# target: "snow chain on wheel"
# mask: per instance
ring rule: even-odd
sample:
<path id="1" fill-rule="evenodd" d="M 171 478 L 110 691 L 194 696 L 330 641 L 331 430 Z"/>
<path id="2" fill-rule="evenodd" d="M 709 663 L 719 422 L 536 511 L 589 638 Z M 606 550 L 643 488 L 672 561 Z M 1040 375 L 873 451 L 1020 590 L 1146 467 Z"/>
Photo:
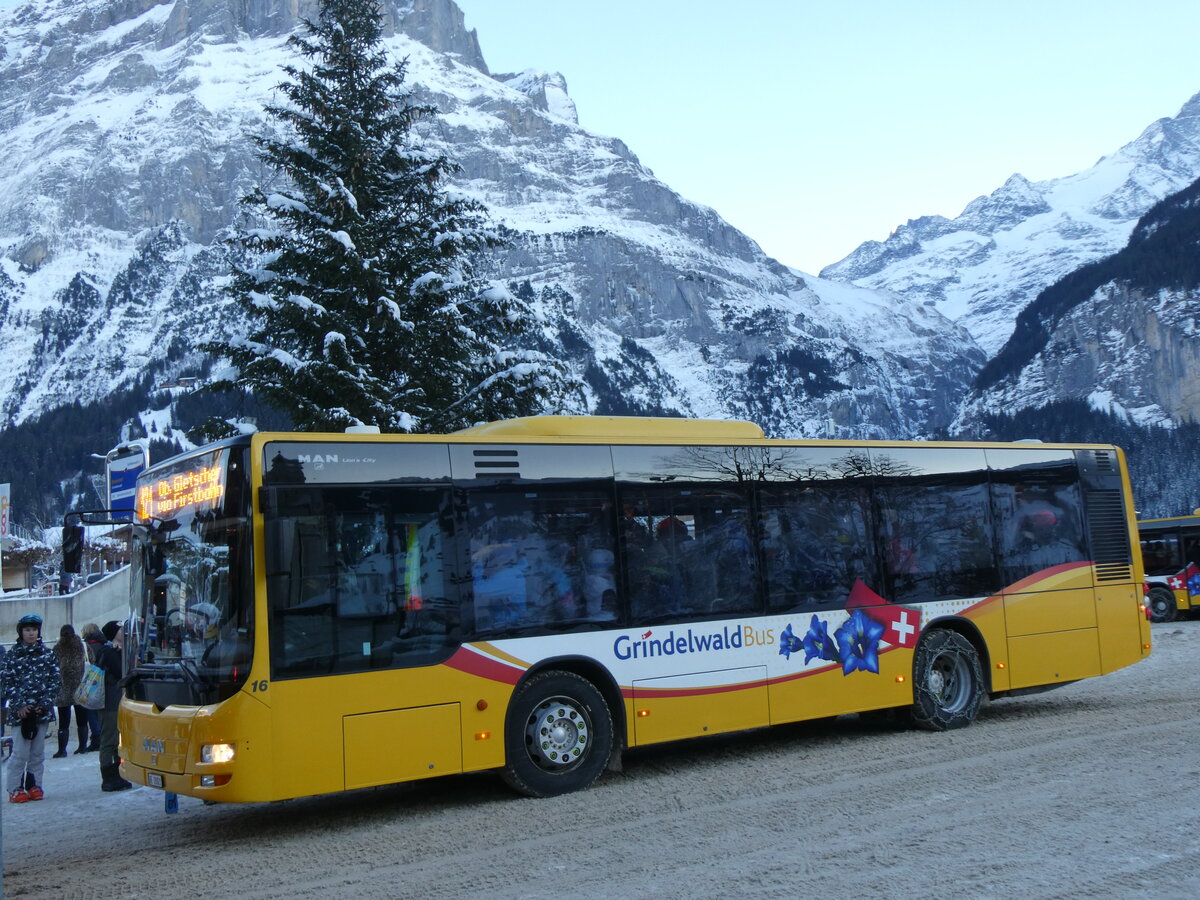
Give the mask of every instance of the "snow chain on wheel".
<path id="1" fill-rule="evenodd" d="M 983 678 L 979 656 L 974 647 L 964 636 L 947 629 L 933 629 L 922 638 L 914 654 L 913 669 L 914 700 L 911 710 L 911 721 L 920 728 L 939 731 L 965 727 L 975 719 L 983 699 Z"/>
<path id="2" fill-rule="evenodd" d="M 612 717 L 604 697 L 591 682 L 572 672 L 550 670 L 534 675 L 519 688 L 511 703 L 507 718 L 505 738 L 506 764 L 501 776 L 514 790 L 532 797 L 547 797 L 584 789 L 595 781 L 607 764 L 613 741 Z"/>

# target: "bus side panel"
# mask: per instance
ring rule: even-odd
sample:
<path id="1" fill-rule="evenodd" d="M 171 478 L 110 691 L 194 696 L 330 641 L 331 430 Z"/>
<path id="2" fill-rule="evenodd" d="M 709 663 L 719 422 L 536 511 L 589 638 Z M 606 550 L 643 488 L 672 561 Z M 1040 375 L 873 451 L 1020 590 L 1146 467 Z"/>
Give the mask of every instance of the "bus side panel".
<path id="1" fill-rule="evenodd" d="M 986 656 L 980 659 L 985 681 L 985 689 L 991 692 L 1004 691 L 1010 689 L 1010 661 L 1008 655 L 1007 637 L 1004 598 L 998 595 L 987 598 L 969 611 L 965 616 L 978 630 L 984 644 Z"/>
<path id="2" fill-rule="evenodd" d="M 639 745 L 765 726 L 770 722 L 766 666 L 743 668 L 718 672 L 689 674 L 641 680 L 633 682 L 634 722 L 635 743 Z M 713 687 L 714 677 L 719 678 L 725 684 Z"/>
<path id="3" fill-rule="evenodd" d="M 504 763 L 504 722 L 512 685 L 442 666 L 434 666 L 272 682 L 272 718 L 278 752 L 275 769 L 276 795 L 283 798 L 335 791 L 371 784 L 390 783 L 418 776 L 406 773 L 384 778 L 378 766 L 407 770 L 419 763 L 420 777 L 501 767 Z M 386 763 L 375 759 L 376 753 L 384 753 Z"/>
<path id="4" fill-rule="evenodd" d="M 273 681 L 271 685 L 271 719 L 276 755 L 273 771 L 275 796 L 279 799 L 340 791 L 345 787 L 342 735 L 342 716 L 346 698 L 340 687 L 347 680 L 341 677 Z"/>
<path id="5" fill-rule="evenodd" d="M 1010 690 L 1075 680 L 1100 674 L 1101 670 L 1096 598 L 1090 567 L 1081 566 L 1051 574 L 1028 585 L 1028 590 L 1003 594 L 1008 637 Z"/>
<path id="6" fill-rule="evenodd" d="M 458 773 L 462 771 L 462 747 L 459 703 L 346 716 L 343 720 L 343 740 L 345 760 L 345 789 L 351 789 Z"/>
<path id="7" fill-rule="evenodd" d="M 891 648 L 879 654 L 879 672 L 854 671 L 847 675 L 839 665 L 798 676 L 786 676 L 773 680 L 770 686 L 771 724 L 777 724 L 908 705 L 912 703 L 911 675 L 913 655 L 911 649 Z"/>
<path id="8" fill-rule="evenodd" d="M 1008 642 L 1011 665 L 1011 685 L 1014 689 L 1072 681 L 1101 674 L 1097 629 L 1092 628 L 1010 638 Z"/>
<path id="9" fill-rule="evenodd" d="M 1139 661 L 1150 652 L 1142 646 L 1149 643 L 1149 626 L 1141 600 L 1141 593 L 1137 585 L 1127 584 L 1106 585 L 1097 590 L 1097 614 L 1099 626 L 1102 672 L 1107 673 Z"/>
<path id="10" fill-rule="evenodd" d="M 1039 591 L 1005 594 L 1005 609 L 1007 628 L 1010 637 L 1092 628 L 1098 626 L 1094 592 L 1089 572 L 1084 583 L 1072 589 Z"/>

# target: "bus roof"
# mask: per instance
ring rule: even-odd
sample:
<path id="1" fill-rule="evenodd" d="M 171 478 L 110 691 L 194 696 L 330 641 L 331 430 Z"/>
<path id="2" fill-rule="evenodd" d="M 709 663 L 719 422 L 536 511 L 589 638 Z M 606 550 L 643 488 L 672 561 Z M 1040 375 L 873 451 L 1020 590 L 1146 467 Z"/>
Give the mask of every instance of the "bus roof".
<path id="1" fill-rule="evenodd" d="M 765 437 L 762 427 L 748 421 L 645 417 L 544 415 L 490 422 L 457 431 L 455 435 L 481 436 L 562 437 L 671 439 L 759 440 Z"/>

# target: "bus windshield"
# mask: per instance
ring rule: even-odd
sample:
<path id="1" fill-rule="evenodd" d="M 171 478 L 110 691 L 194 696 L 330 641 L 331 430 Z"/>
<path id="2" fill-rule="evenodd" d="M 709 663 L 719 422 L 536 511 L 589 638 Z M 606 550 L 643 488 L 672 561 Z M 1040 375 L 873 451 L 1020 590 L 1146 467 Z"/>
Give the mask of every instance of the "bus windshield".
<path id="1" fill-rule="evenodd" d="M 177 685 L 168 692 L 173 702 L 208 702 L 226 695 L 246 678 L 253 644 L 253 599 L 246 575 L 250 556 L 250 519 L 245 501 L 249 494 L 242 484 L 245 450 L 237 447 L 224 447 L 149 471 L 139 479 L 137 505 L 138 564 L 135 568 L 134 593 L 136 641 L 127 641 L 137 673 L 134 695 L 156 700 L 155 681 Z M 178 697 L 179 684 L 187 687 Z"/>

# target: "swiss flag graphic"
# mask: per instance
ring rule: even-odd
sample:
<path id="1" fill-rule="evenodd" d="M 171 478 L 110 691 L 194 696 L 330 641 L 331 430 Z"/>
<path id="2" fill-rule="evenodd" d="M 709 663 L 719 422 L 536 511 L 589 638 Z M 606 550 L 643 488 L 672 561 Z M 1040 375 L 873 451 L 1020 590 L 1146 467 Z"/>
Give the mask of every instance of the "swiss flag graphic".
<path id="1" fill-rule="evenodd" d="M 920 623 L 920 612 L 911 608 L 890 604 L 859 579 L 856 579 L 847 601 L 847 610 L 853 610 L 859 607 L 865 615 L 885 628 L 883 640 L 896 646 L 905 647 L 915 646 Z"/>

